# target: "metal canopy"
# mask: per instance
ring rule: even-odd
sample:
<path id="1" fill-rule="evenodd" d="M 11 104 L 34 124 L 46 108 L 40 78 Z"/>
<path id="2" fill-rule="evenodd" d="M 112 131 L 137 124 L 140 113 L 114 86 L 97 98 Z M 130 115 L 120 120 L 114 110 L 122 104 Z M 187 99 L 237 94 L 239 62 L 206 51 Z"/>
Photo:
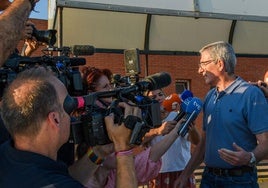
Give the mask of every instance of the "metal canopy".
<path id="1" fill-rule="evenodd" d="M 68 46 L 78 44 L 89 44 L 94 46 L 100 50 L 113 52 L 117 50 L 121 50 L 131 48 L 138 48 L 147 54 L 154 53 L 169 53 L 173 54 L 182 53 L 195 53 L 204 45 L 211 42 L 222 40 L 230 42 L 238 54 L 259 55 L 267 55 L 268 49 L 268 1 L 264 0 L 223 0 L 149 0 L 145 1 L 139 0 L 132 0 L 130 1 L 121 0 L 49 0 L 49 27 L 58 30 L 58 46 Z"/>

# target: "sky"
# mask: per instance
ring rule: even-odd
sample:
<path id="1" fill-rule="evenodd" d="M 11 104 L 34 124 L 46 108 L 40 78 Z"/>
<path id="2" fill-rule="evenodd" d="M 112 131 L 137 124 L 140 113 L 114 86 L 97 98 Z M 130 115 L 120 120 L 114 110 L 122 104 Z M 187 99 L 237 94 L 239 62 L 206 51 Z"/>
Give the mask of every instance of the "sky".
<path id="1" fill-rule="evenodd" d="M 31 15 L 30 13 L 30 18 L 44 19 L 47 20 L 48 18 L 48 0 L 39 0 L 39 1 L 36 5 L 35 10 L 39 12 L 36 12 L 32 11 Z"/>

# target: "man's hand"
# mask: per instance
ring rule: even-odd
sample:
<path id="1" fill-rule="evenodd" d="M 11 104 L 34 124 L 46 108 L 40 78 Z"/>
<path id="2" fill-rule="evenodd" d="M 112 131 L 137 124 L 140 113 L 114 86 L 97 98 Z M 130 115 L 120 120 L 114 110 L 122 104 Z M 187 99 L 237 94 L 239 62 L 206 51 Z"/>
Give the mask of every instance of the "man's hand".
<path id="1" fill-rule="evenodd" d="M 187 176 L 184 176 L 183 172 L 179 177 L 179 178 L 175 180 L 173 187 L 174 188 L 184 188 L 185 186 L 186 185 L 187 185 L 188 180 L 189 180 Z"/>
<path id="2" fill-rule="evenodd" d="M 164 135 L 168 134 L 171 130 L 173 130 L 177 123 L 177 121 L 166 121 L 168 122 L 164 122 L 161 126 L 160 129 L 159 134 L 164 136 Z"/>
<path id="3" fill-rule="evenodd" d="M 108 115 L 110 116 L 105 117 L 105 123 L 106 127 L 110 140 L 114 143 L 115 149 L 115 151 L 127 150 L 131 148 L 129 144 L 130 139 L 132 131 L 132 130 L 127 128 L 124 124 L 118 125 L 119 124 L 114 124 L 114 115 L 112 114 Z M 141 110 L 137 107 L 133 107 L 125 103 L 120 103 L 119 105 L 124 108 L 124 115 L 125 119 L 128 115 L 133 115 L 139 117 L 141 117 Z"/>
<path id="4" fill-rule="evenodd" d="M 31 56 L 31 55 L 34 51 L 38 49 L 40 43 L 38 41 L 30 39 L 26 39 L 24 45 L 25 47 L 23 52 L 22 53 L 23 56 Z"/>
<path id="5" fill-rule="evenodd" d="M 223 148 L 218 150 L 218 152 L 221 158 L 228 163 L 232 165 L 237 166 L 248 165 L 251 157 L 251 154 L 243 149 L 244 148 L 239 147 L 236 143 L 233 143 L 233 148 L 234 146 L 235 151 L 230 150 Z"/>
<path id="6" fill-rule="evenodd" d="M 111 115 L 105 117 L 105 123 L 106 127 L 110 140 L 114 143 L 115 149 L 115 151 L 127 150 L 130 149 L 129 143 L 131 132 L 132 131 L 124 126 L 126 125 L 120 124 L 122 125 L 114 124 L 114 116 L 113 114 L 109 114 Z"/>
<path id="7" fill-rule="evenodd" d="M 22 39 L 33 39 L 33 35 L 32 37 L 33 33 L 33 27 L 35 26 L 34 23 L 29 20 L 27 20 L 27 22 L 25 24 L 25 28 L 23 33 L 22 34 Z"/>

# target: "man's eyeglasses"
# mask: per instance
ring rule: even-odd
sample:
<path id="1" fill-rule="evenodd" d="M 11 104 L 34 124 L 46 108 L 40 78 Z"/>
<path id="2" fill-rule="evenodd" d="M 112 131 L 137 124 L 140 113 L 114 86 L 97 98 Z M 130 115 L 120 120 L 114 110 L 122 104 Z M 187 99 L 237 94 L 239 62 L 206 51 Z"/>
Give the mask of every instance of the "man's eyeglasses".
<path id="1" fill-rule="evenodd" d="M 201 62 L 198 64 L 199 68 L 200 68 L 204 69 L 207 65 L 213 62 L 215 62 L 215 60 L 209 60 Z"/>

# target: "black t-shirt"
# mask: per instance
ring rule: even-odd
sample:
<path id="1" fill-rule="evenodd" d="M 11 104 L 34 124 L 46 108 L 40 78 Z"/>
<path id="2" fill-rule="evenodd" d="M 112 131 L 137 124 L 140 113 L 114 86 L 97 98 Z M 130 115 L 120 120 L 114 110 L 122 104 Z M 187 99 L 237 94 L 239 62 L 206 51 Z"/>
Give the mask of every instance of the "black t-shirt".
<path id="1" fill-rule="evenodd" d="M 4 143 L 6 141 L 10 138 L 10 136 L 6 128 L 5 127 L 1 117 L 0 115 L 0 144 Z"/>
<path id="2" fill-rule="evenodd" d="M 33 188 L 46 187 L 55 187 L 74 188 L 85 187 L 77 181 L 72 178 L 68 173 L 67 166 L 63 163 L 57 162 L 45 156 L 35 153 L 24 151 L 18 150 L 13 147 L 12 141 L 8 141 L 1 145 L 0 146 L 0 187 L 29 187 Z"/>
<path id="3" fill-rule="evenodd" d="M 74 154 L 75 153 L 74 148 L 74 143 L 70 142 L 67 142 L 62 146 L 58 152 L 58 160 L 64 162 L 69 166 L 73 164 L 75 159 Z M 4 124 L 0 115 L 0 144 L 4 143 L 5 142 L 11 138 L 10 134 L 9 133 L 4 125 Z"/>

